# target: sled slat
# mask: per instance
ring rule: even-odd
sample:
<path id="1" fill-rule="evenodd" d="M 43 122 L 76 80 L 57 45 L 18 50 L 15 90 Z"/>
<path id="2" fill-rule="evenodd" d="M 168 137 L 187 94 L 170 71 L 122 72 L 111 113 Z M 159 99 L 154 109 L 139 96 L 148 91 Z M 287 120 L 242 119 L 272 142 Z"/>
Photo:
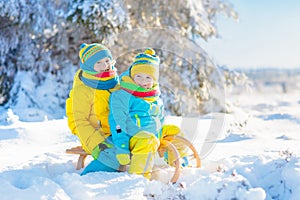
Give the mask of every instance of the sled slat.
<path id="1" fill-rule="evenodd" d="M 69 154 L 75 154 L 79 155 L 79 156 L 76 166 L 76 170 L 80 170 L 80 169 L 84 168 L 84 163 L 87 156 L 90 155 L 90 154 L 84 151 L 82 147 L 83 146 L 77 146 L 75 147 L 74 147 L 70 149 L 66 149 L 66 153 Z"/>

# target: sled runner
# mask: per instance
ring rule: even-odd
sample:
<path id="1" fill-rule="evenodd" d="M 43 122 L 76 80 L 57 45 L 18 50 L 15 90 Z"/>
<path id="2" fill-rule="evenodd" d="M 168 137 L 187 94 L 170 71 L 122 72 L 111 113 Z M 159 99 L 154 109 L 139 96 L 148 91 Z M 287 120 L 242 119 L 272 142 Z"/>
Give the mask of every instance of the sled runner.
<path id="1" fill-rule="evenodd" d="M 201 162 L 200 157 L 196 149 L 192 143 L 188 140 L 183 137 L 179 136 L 166 136 L 160 141 L 161 143 L 159 148 L 158 151 L 159 156 L 163 158 L 165 151 L 171 152 L 174 156 L 175 160 L 173 163 L 169 163 L 171 166 L 175 168 L 174 173 L 171 177 L 170 182 L 175 184 L 179 177 L 182 166 L 181 159 L 178 151 L 173 143 L 175 142 L 178 144 L 184 145 L 185 146 L 187 151 L 186 162 L 188 165 L 184 167 L 200 168 L 201 166 Z M 83 150 L 82 146 L 77 146 L 69 149 L 65 149 L 67 154 L 72 154 L 79 155 L 79 157 L 76 165 L 76 169 L 79 170 L 84 167 L 84 163 L 86 158 L 89 154 Z"/>

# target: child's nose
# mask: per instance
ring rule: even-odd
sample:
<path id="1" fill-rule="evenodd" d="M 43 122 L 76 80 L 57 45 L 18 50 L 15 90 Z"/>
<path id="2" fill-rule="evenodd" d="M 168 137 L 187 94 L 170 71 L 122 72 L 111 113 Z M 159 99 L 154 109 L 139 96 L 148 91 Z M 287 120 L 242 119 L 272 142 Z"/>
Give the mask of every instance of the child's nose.
<path id="1" fill-rule="evenodd" d="M 105 62 L 105 67 L 106 71 L 108 69 L 110 69 L 110 64 L 106 63 Z"/>

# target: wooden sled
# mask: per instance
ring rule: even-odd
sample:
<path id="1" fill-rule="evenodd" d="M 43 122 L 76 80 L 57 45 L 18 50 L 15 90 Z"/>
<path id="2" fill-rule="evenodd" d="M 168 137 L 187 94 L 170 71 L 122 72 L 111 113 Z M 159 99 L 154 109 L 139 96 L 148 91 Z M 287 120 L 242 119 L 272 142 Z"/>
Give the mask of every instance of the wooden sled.
<path id="1" fill-rule="evenodd" d="M 90 155 L 90 154 L 84 151 L 82 147 L 83 146 L 77 146 L 75 147 L 74 147 L 70 149 L 66 149 L 66 153 L 69 154 L 75 154 L 79 155 L 78 160 L 76 166 L 76 170 L 80 170 L 80 169 L 84 168 L 84 163 L 87 156 Z"/>
<path id="2" fill-rule="evenodd" d="M 175 168 L 174 174 L 170 180 L 171 183 L 176 183 L 180 175 L 181 166 L 180 157 L 179 153 L 176 148 L 176 147 L 171 143 L 175 141 L 181 143 L 186 146 L 187 149 L 189 154 L 188 153 L 188 158 L 189 166 L 187 167 L 200 168 L 201 166 L 201 162 L 200 157 L 196 149 L 191 142 L 183 137 L 179 136 L 165 136 L 161 141 L 161 145 L 158 150 L 159 155 L 162 157 L 165 151 L 168 150 L 168 151 L 173 153 L 175 160 L 171 165 Z M 78 160 L 76 166 L 76 170 L 80 170 L 80 169 L 84 168 L 84 164 L 86 157 L 91 154 L 84 151 L 82 147 L 83 146 L 77 146 L 69 149 L 65 149 L 67 154 L 72 154 L 79 155 Z"/>

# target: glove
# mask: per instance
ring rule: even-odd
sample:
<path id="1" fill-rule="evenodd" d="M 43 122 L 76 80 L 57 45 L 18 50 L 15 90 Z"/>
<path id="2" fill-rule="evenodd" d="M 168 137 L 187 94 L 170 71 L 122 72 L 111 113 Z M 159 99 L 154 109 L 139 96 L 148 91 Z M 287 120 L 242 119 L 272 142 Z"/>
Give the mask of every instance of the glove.
<path id="1" fill-rule="evenodd" d="M 120 164 L 121 165 L 128 165 L 130 162 L 130 155 L 128 154 L 117 154 L 116 157 Z"/>
<path id="2" fill-rule="evenodd" d="M 98 157 L 101 151 L 102 151 L 108 148 L 112 148 L 113 146 L 113 144 L 111 144 L 105 141 L 104 141 L 100 143 L 94 148 L 94 150 L 92 152 L 92 156 L 95 160 L 99 158 Z"/>
<path id="3" fill-rule="evenodd" d="M 116 157 L 118 161 L 120 164 L 121 165 L 126 165 L 130 163 L 130 151 L 128 149 L 127 145 L 123 143 L 123 145 L 122 143 L 118 149 L 117 147 L 116 153 Z"/>
<path id="4" fill-rule="evenodd" d="M 120 165 L 127 165 L 130 163 L 130 159 L 129 142 L 130 138 L 126 133 L 122 132 L 121 128 L 118 126 L 117 125 L 116 130 L 117 134 L 113 135 L 113 142 L 117 148 L 116 151 L 116 157 Z"/>

